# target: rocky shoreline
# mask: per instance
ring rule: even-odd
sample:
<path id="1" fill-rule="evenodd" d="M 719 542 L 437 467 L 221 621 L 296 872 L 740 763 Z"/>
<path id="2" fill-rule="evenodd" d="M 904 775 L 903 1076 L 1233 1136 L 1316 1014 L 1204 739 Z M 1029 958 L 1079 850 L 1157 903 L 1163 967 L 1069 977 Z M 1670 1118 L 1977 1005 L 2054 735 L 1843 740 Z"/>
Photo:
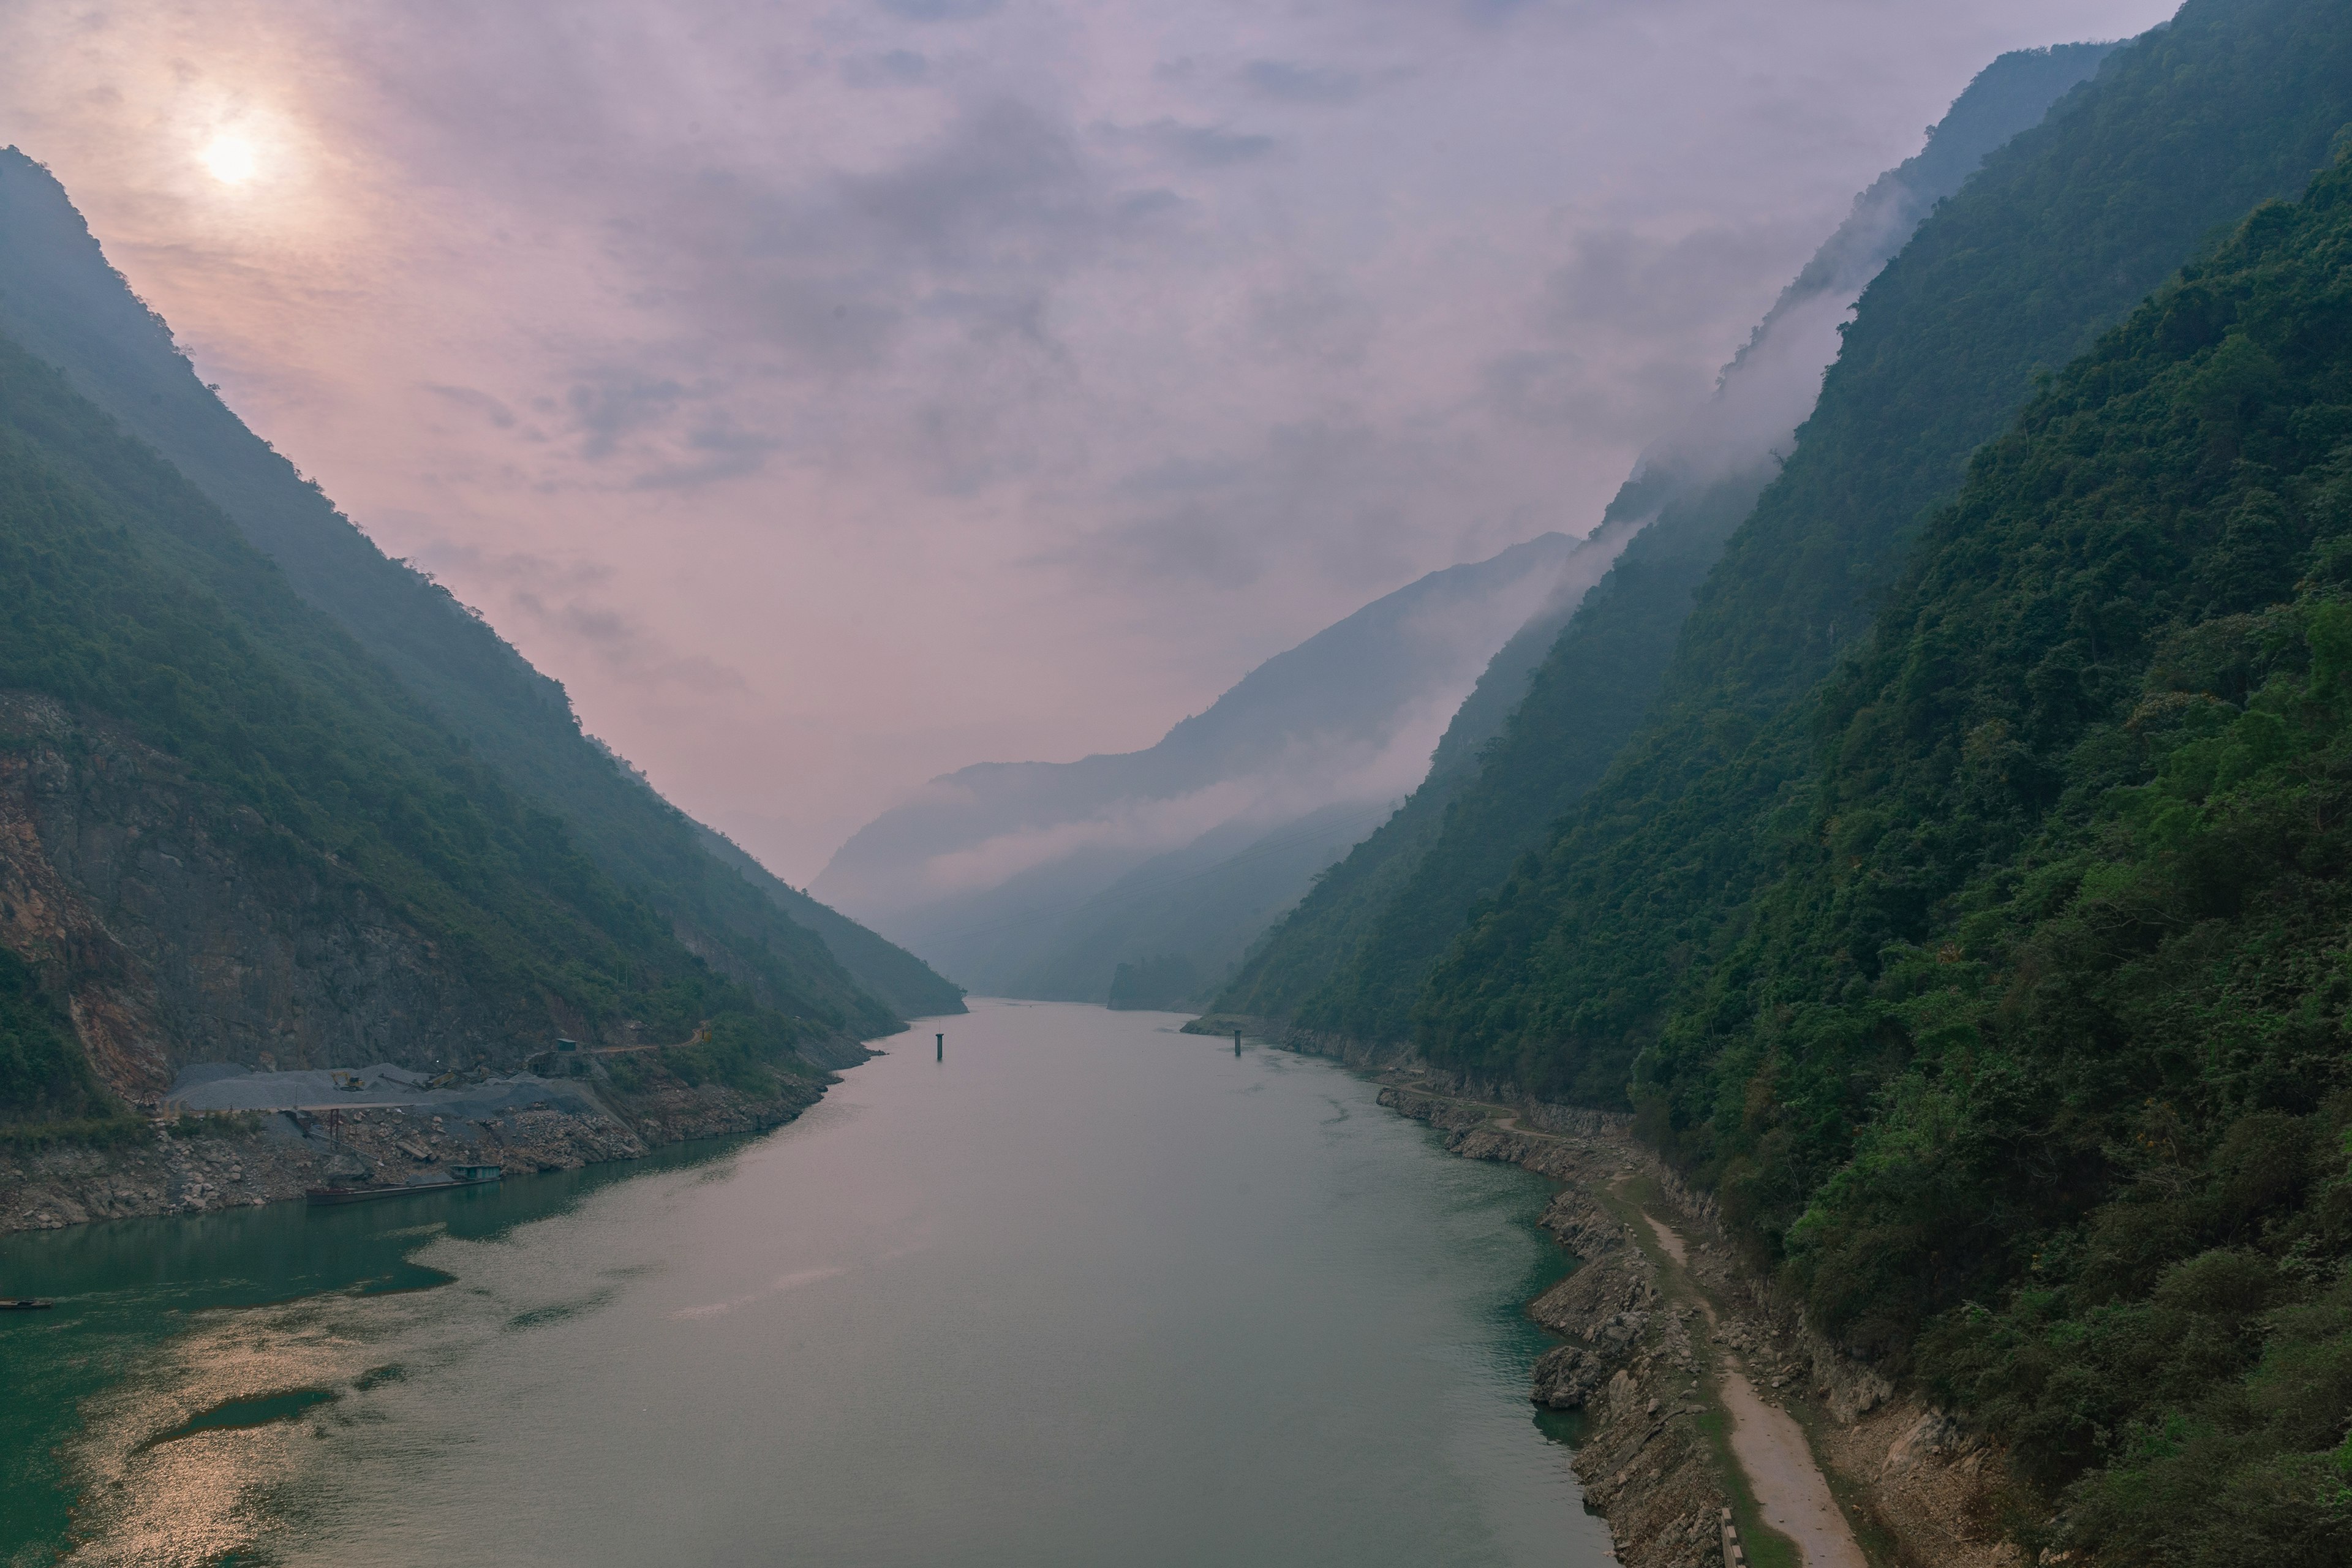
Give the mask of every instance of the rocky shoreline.
<path id="1" fill-rule="evenodd" d="M 1898 1564 L 1927 1568 L 2013 1568 L 2028 1560 L 2000 1526 L 2001 1460 L 1990 1445 L 1808 1331 L 1798 1313 L 1736 1258 L 1713 1211 L 1632 1136 L 1627 1119 L 1543 1103 L 1498 1103 L 1401 1058 L 1320 1039 L 1285 1042 L 1375 1074 L 1382 1105 L 1446 1132 L 1448 1150 L 1465 1157 L 1517 1164 L 1563 1184 L 1539 1222 L 1579 1258 L 1579 1267 L 1529 1306 L 1531 1316 L 1564 1342 L 1538 1361 L 1531 1396 L 1540 1406 L 1580 1413 L 1572 1461 L 1590 1508 L 1608 1523 L 1618 1560 L 1633 1568 L 1707 1568 L 1723 1563 L 1726 1509 L 1747 1543 L 1777 1534 L 1811 1562 Z M 1795 1518 L 1772 1497 L 1807 1482 L 1837 1520 Z M 1785 1429 L 1783 1457 L 1820 1477 L 1772 1475 L 1769 1443 L 1759 1450 L 1758 1427 L 1768 1422 Z"/>
<path id="2" fill-rule="evenodd" d="M 716 1084 L 693 1085 L 650 1069 L 626 1093 L 607 1082 L 584 1094 L 575 1082 L 562 1085 L 563 1092 L 474 1120 L 434 1114 L 434 1107 L 374 1107 L 345 1112 L 333 1138 L 312 1114 L 273 1111 L 160 1119 L 133 1138 L 104 1144 L 62 1142 L 26 1150 L 0 1144 L 0 1234 L 148 1215 L 184 1215 L 299 1199 L 310 1186 L 392 1183 L 453 1164 L 497 1164 L 509 1176 L 580 1168 L 589 1163 L 641 1157 L 655 1148 L 695 1139 L 755 1132 L 789 1121 L 819 1099 L 831 1076 L 820 1080 L 778 1075 L 775 1095 L 761 1099 Z"/>

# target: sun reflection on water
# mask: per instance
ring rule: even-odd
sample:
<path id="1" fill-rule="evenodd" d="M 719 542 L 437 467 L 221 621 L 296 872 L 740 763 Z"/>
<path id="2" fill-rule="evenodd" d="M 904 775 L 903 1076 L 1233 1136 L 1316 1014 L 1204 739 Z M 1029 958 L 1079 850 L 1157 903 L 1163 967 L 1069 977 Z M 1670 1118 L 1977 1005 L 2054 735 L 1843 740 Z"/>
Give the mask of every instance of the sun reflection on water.
<path id="1" fill-rule="evenodd" d="M 373 1432 L 390 1422 L 415 1427 L 412 1438 L 430 1447 L 441 1434 L 409 1384 L 409 1373 L 456 1371 L 527 1321 L 559 1320 L 595 1310 L 610 1300 L 609 1289 L 575 1301 L 562 1281 L 550 1290 L 527 1268 L 463 1285 L 388 1293 L 339 1292 L 266 1308 L 218 1310 L 194 1314 L 187 1332 L 161 1345 L 85 1411 L 86 1426 L 68 1457 L 82 1499 L 75 1519 L 79 1543 L 67 1561 L 97 1568 L 200 1568 L 236 1556 L 313 1547 L 336 1536 L 344 1509 L 339 1481 Z M 425 1249 L 450 1265 L 479 1244 L 444 1240 Z M 211 1425 L 226 1410 L 253 1410 L 251 1422 Z"/>

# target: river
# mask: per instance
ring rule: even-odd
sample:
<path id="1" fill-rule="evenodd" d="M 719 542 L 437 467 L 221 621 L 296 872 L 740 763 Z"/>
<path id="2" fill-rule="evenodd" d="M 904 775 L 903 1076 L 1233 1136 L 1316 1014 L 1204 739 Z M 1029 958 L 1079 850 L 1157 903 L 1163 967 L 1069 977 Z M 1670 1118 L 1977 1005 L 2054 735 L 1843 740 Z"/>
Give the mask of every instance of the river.
<path id="1" fill-rule="evenodd" d="M 1567 1262 L 1535 1224 L 1548 1184 L 1525 1172 L 1448 1157 L 1430 1131 L 1376 1107 L 1371 1085 L 1323 1061 L 1176 1033 L 1172 1016 L 989 1001 L 889 1040 L 798 1121 L 761 1138 L 479 1191 L 312 1212 L 294 1205 L 71 1228 L 0 1239 L 0 1283 L 58 1299 L 57 1310 L 0 1320 L 0 1402 L 14 1413 L 0 1492 L 0 1561 L 46 1564 L 72 1531 L 71 1561 L 110 1563 L 463 1564 L 1174 1565 L 1601 1565 L 1608 1540 L 1526 1399 L 1528 1368 L 1546 1342 L 1521 1309 Z"/>

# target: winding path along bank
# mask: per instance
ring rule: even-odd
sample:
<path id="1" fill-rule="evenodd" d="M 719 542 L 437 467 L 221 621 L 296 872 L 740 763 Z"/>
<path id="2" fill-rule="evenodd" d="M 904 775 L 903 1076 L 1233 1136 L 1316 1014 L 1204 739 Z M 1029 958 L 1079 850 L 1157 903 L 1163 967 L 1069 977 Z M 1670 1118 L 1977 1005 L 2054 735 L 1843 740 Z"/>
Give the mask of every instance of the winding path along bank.
<path id="1" fill-rule="evenodd" d="M 1591 1505 L 1609 1523 L 1620 1560 L 1633 1568 L 1705 1568 L 1723 1562 L 1721 1522 L 1728 1508 L 1750 1563 L 1832 1568 L 1916 1563 L 1944 1568 L 2022 1568 L 2022 1549 L 2001 1539 L 1990 1493 L 2000 1467 L 1989 1447 L 1805 1330 L 1798 1314 L 1736 1263 L 1711 1211 L 1633 1139 L 1622 1120 L 1541 1103 L 1509 1106 L 1465 1097 L 1407 1068 L 1382 1073 L 1380 1103 L 1449 1133 L 1448 1149 L 1465 1157 L 1517 1163 L 1565 1184 L 1543 1219 L 1582 1266 L 1530 1306 L 1531 1316 L 1566 1341 L 1536 1367 L 1536 1403 L 1582 1414 L 1574 1465 Z"/>
<path id="2" fill-rule="evenodd" d="M 1730 1418 L 1729 1445 L 1765 1526 L 1795 1544 L 1807 1568 L 1868 1568 L 1867 1561 L 1813 1454 L 1801 1426 L 1784 1410 L 1763 1400 L 1747 1376 L 1737 1355 L 1727 1351 L 1720 1353 L 1715 1393 Z M 1688 1279 L 1688 1247 L 1683 1236 L 1646 1210 L 1642 1215 L 1673 1264 L 1679 1280 L 1696 1299 L 1712 1331 L 1719 1325 L 1715 1307 Z"/>

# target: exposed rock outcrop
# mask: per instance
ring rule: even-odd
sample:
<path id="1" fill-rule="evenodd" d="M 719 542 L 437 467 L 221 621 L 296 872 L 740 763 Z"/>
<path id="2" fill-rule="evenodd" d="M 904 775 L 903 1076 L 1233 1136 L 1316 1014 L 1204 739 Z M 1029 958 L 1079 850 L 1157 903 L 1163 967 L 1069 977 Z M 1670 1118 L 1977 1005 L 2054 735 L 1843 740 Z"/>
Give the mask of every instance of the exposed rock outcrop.
<path id="1" fill-rule="evenodd" d="M 1996 1449 L 1946 1414 L 1931 1409 L 1811 1331 L 1793 1309 L 1736 1259 L 1712 1202 L 1692 1193 L 1632 1137 L 1625 1119 L 1565 1107 L 1468 1100 L 1446 1079 L 1400 1077 L 1381 1089 L 1381 1103 L 1446 1132 L 1449 1151 L 1469 1157 L 1519 1164 L 1565 1184 L 1540 1221 L 1580 1261 L 1575 1270 L 1530 1305 L 1530 1315 L 1564 1342 L 1537 1361 L 1530 1396 L 1538 1405 L 1582 1415 L 1573 1461 L 1589 1505 L 1608 1521 L 1620 1560 L 1634 1568 L 1699 1568 L 1722 1563 L 1721 1510 L 1730 1503 L 1724 1451 L 1708 1431 L 1723 1432 L 1724 1413 L 1705 1395 L 1710 1376 L 1733 1363 L 1763 1401 L 1800 1414 L 1819 1460 L 1907 1563 L 1989 1568 L 2021 1561 L 2000 1531 L 1996 1494 L 2002 1468 Z M 1636 1183 L 1676 1226 L 1646 1247 L 1632 1228 L 1642 1210 L 1623 1194 Z M 1671 1262 L 1705 1296 L 1676 1300 L 1664 1289 L 1660 1248 L 1683 1246 Z"/>
<path id="2" fill-rule="evenodd" d="M 497 993 L 469 981 L 460 964 L 347 868 L 192 777 L 186 765 L 114 726 L 41 696 L 0 691 L 0 944 L 26 962 L 65 1008 L 99 1078 L 133 1109 L 154 1114 L 178 1071 L 198 1062 L 286 1070 L 387 1062 L 425 1071 L 519 1068 L 560 1033 L 629 1046 L 646 1044 L 626 1018 L 594 1027 L 519 987 Z M 317 1149 L 219 1132 L 226 1121 L 197 1139 L 0 1152 L 0 1229 L 187 1208 L 191 1194 L 216 1204 L 293 1196 L 335 1173 Z M 555 1168 L 641 1153 L 650 1144 L 754 1130 L 788 1119 L 822 1092 L 823 1078 L 778 1072 L 768 1095 L 683 1081 L 646 1053 L 630 1053 L 626 1089 L 599 1073 L 599 1112 L 551 1107 L 487 1131 L 509 1142 L 517 1169 Z M 864 1048 L 845 1037 L 817 1047 L 826 1068 L 863 1060 Z M 215 1152 L 192 1166 L 192 1146 Z"/>
<path id="3" fill-rule="evenodd" d="M 559 1016 L 543 995 L 490 994 L 357 875 L 192 777 L 184 764 L 111 725 L 43 697 L 0 691 L 0 942 L 29 964 L 66 1010 L 97 1074 L 132 1108 L 153 1114 L 179 1070 L 198 1062 L 284 1070 L 386 1062 L 422 1070 L 520 1068 L 560 1032 L 596 1040 L 589 1021 Z M 213 1119 L 100 1147 L 0 1148 L 0 1230 L 299 1196 L 304 1187 L 373 1172 L 377 1160 L 415 1169 L 405 1146 L 442 1158 L 459 1147 L 520 1173 L 637 1155 L 653 1144 L 757 1130 L 789 1119 L 822 1093 L 823 1077 L 777 1072 L 768 1094 L 684 1081 L 650 1053 L 630 1053 L 626 1086 L 599 1072 L 592 1111 L 555 1104 L 485 1122 L 465 1134 L 390 1112 L 352 1122 L 340 1149 L 286 1131 L 283 1117 Z M 822 1065 L 847 1066 L 866 1053 L 845 1037 Z M 644 1044 L 625 1018 L 603 1026 L 616 1045 Z M 373 1129 L 399 1123 L 404 1131 L 375 1150 Z"/>
<path id="4" fill-rule="evenodd" d="M 293 1068 L 386 1060 L 431 1070 L 478 1062 L 510 1067 L 539 1047 L 550 1021 L 484 997 L 414 928 L 332 861 L 197 784 L 174 759 L 46 698 L 0 693 L 0 941 L 35 967 L 52 994 L 67 997 L 74 1026 L 101 1078 L 133 1104 L 152 1105 L 181 1066 L 207 1060 Z"/>

